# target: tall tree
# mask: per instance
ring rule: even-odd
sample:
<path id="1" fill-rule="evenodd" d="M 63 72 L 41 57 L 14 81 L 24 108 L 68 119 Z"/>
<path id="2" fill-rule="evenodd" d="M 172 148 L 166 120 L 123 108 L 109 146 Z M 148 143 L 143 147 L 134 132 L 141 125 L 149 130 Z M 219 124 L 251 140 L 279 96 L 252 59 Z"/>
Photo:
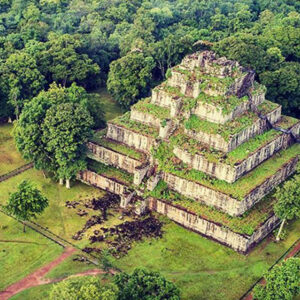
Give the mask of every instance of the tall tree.
<path id="1" fill-rule="evenodd" d="M 119 290 L 118 300 L 171 300 L 180 300 L 180 292 L 178 288 L 171 282 L 167 281 L 163 276 L 156 272 L 148 271 L 144 269 L 135 269 L 131 275 L 123 272 L 115 276 L 114 281 L 117 286 L 118 286 Z"/>
<path id="2" fill-rule="evenodd" d="M 281 224 L 277 235 L 276 240 L 279 241 L 281 232 L 286 221 L 287 220 L 291 220 L 295 218 L 300 218 L 300 175 L 298 174 L 291 179 L 285 182 L 282 187 L 277 189 L 275 196 L 278 199 L 274 207 L 275 214 L 281 219 Z"/>
<path id="3" fill-rule="evenodd" d="M 80 300 L 117 300 L 117 290 L 116 285 L 110 284 L 103 286 L 100 281 L 99 277 L 83 277 L 79 278 L 76 278 L 68 280 L 61 281 L 60 283 L 54 285 L 50 293 L 49 300 L 69 300 L 73 299 Z"/>
<path id="4" fill-rule="evenodd" d="M 6 94 L 9 101 L 13 106 L 15 110 L 15 114 L 18 119 L 20 114 L 27 99 L 29 99 L 36 95 L 41 90 L 42 90 L 45 82 L 44 77 L 39 71 L 37 67 L 35 59 L 28 54 L 20 51 L 13 54 L 11 54 L 3 65 L 1 72 L 0 70 L 1 79 L 2 83 L 5 87 Z"/>
<path id="5" fill-rule="evenodd" d="M 145 57 L 143 53 L 137 50 L 127 54 L 127 55 L 111 63 L 110 67 L 110 71 L 108 76 L 107 87 L 110 92 L 114 97 L 123 107 L 128 108 L 135 103 L 149 92 L 150 86 L 150 81 L 152 77 L 152 70 L 155 65 L 154 61 L 152 57 Z"/>
<path id="6" fill-rule="evenodd" d="M 70 35 L 66 34 L 62 35 L 51 33 L 49 36 L 49 40 L 46 44 L 46 50 L 40 54 L 41 59 L 46 59 L 49 65 L 48 70 L 53 81 L 59 82 L 64 86 L 74 81 L 82 81 L 90 74 L 97 74 L 100 70 L 98 65 L 92 62 L 92 60 L 85 54 L 81 54 L 79 50 L 83 45 L 81 40 L 78 35 Z"/>
<path id="7" fill-rule="evenodd" d="M 9 198 L 7 205 L 5 206 L 5 210 L 14 216 L 18 219 L 22 221 L 30 221 L 31 219 L 35 219 L 37 215 L 42 213 L 48 205 L 48 199 L 41 194 L 41 192 L 28 181 L 24 180 L 19 185 L 16 192 L 12 193 Z M 24 224 L 23 230 L 25 233 L 25 222 Z"/>
<path id="8" fill-rule="evenodd" d="M 300 294 L 300 258 L 289 258 L 281 264 L 275 266 L 272 270 L 265 274 L 266 286 L 258 285 L 254 288 L 254 299 L 259 300 L 292 300 L 296 296 Z"/>
<path id="9" fill-rule="evenodd" d="M 48 110 L 42 127 L 43 131 L 43 135 L 42 139 L 46 146 L 47 151 L 53 154 L 53 158 L 57 167 L 56 173 L 60 179 L 66 179 L 66 187 L 70 189 L 70 179 L 74 178 L 78 172 L 86 168 L 86 143 L 92 135 L 93 120 L 86 108 L 77 103 L 64 103 L 52 107 Z"/>
<path id="10" fill-rule="evenodd" d="M 35 168 L 54 172 L 57 168 L 57 164 L 54 158 L 54 154 L 48 150 L 47 145 L 44 141 L 43 137 L 44 133 L 42 124 L 43 125 L 48 109 L 53 106 L 64 103 L 78 103 L 92 112 L 96 125 L 100 127 L 104 125 L 104 118 L 102 110 L 95 98 L 90 99 L 89 96 L 83 88 L 73 84 L 68 88 L 65 88 L 54 83 L 50 87 L 48 91 L 42 91 L 28 103 L 25 106 L 15 127 L 14 134 L 17 148 L 21 153 L 23 157 L 27 160 L 33 161 Z"/>

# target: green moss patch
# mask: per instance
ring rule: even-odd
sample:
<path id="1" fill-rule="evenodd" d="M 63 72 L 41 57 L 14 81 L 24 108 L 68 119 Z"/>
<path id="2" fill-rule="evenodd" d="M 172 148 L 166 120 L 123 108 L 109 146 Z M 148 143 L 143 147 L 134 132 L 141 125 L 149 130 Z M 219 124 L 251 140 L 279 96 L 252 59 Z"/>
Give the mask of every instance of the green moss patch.
<path id="1" fill-rule="evenodd" d="M 153 115 L 155 118 L 162 119 L 166 119 L 170 117 L 170 113 L 169 109 L 153 104 L 150 102 L 150 98 L 146 98 L 145 100 L 141 100 L 131 107 L 134 109 L 141 112 Z"/>
<path id="2" fill-rule="evenodd" d="M 223 95 L 217 96 L 210 96 L 204 93 L 200 93 L 198 97 L 197 96 L 197 101 L 215 106 L 217 109 L 221 110 L 223 115 L 229 114 L 230 113 L 238 106 L 242 103 L 248 101 L 248 97 L 246 96 L 239 98 L 236 96 L 227 96 Z"/>
<path id="3" fill-rule="evenodd" d="M 252 95 L 260 95 L 264 93 L 266 93 L 267 90 L 265 86 L 255 81 L 253 86 L 252 93 L 251 91 Z"/>
<path id="4" fill-rule="evenodd" d="M 300 152 L 300 145 L 296 144 L 287 149 L 277 153 L 235 182 L 231 184 L 224 181 L 213 178 L 203 172 L 192 169 L 178 159 L 173 153 L 172 145 L 163 143 L 153 152 L 154 157 L 158 160 L 158 165 L 160 170 L 173 174 L 186 179 L 194 181 L 211 189 L 219 191 L 235 198 L 241 200 L 255 188 L 264 182 L 269 177 L 273 175 L 277 172 L 287 163 L 292 159 L 298 156 Z"/>
<path id="5" fill-rule="evenodd" d="M 265 115 L 280 107 L 280 105 L 276 103 L 266 100 L 264 102 L 257 106 L 258 111 L 263 115 Z"/>
<path id="6" fill-rule="evenodd" d="M 252 235 L 256 229 L 268 219 L 273 213 L 273 205 L 275 201 L 274 196 L 270 195 L 267 196 L 241 217 L 233 217 L 226 214 L 206 205 L 205 205 L 183 196 L 174 191 L 168 189 L 167 184 L 161 180 L 154 190 L 149 193 L 150 196 L 167 201 L 171 204 L 182 207 L 183 209 L 194 213 L 201 218 L 217 223 L 228 228 L 233 231 L 241 234 Z"/>
<path id="7" fill-rule="evenodd" d="M 135 149 L 130 147 L 125 144 L 114 141 L 105 137 L 106 131 L 107 130 L 102 130 L 94 133 L 93 138 L 92 136 L 91 142 L 93 142 L 99 145 L 117 152 L 130 157 L 131 158 L 142 161 L 145 159 L 145 154 L 136 150 Z"/>
<path id="8" fill-rule="evenodd" d="M 127 112 L 121 116 L 116 118 L 109 122 L 115 124 L 130 130 L 134 131 L 143 135 L 150 136 L 154 138 L 157 138 L 158 136 L 158 129 L 146 125 L 142 123 L 137 122 L 130 119 L 130 112 Z"/>
<path id="9" fill-rule="evenodd" d="M 219 135 L 226 141 L 229 141 L 231 137 L 237 134 L 246 128 L 252 125 L 259 118 L 253 111 L 248 111 L 239 117 L 233 120 L 229 121 L 224 124 L 219 124 L 211 122 L 201 119 L 195 115 L 191 115 L 189 119 L 184 123 L 185 128 L 189 130 L 193 130 L 197 132 L 204 132 L 208 134 Z"/>
<path id="10" fill-rule="evenodd" d="M 133 182 L 133 175 L 128 173 L 124 170 L 118 169 L 112 166 L 106 165 L 102 163 L 89 159 L 88 160 L 88 169 L 100 175 L 113 179 L 115 179 L 120 182 L 126 185 L 131 185 Z"/>

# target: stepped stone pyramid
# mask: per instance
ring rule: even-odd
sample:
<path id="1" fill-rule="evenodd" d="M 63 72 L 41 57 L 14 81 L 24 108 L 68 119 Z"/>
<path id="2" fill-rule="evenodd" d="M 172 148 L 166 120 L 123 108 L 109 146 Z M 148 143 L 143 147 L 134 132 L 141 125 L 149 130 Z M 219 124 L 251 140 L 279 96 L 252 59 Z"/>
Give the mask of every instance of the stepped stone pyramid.
<path id="1" fill-rule="evenodd" d="M 217 241 L 241 252 L 246 252 L 276 227 L 279 221 L 273 212 L 274 197 L 272 190 L 295 171 L 300 151 L 299 140 L 300 120 L 281 115 L 281 106 L 265 99 L 266 88 L 254 81 L 255 73 L 224 57 L 218 58 L 212 51 L 196 52 L 184 58 L 181 64 L 168 71 L 167 80 L 154 89 L 151 97 L 142 100 L 133 106 L 131 111 L 109 122 L 106 131 L 97 132 L 92 140 L 88 144 L 90 161 L 89 169 L 77 175 L 80 180 L 121 195 L 121 207 L 135 206 L 137 213 L 142 213 L 146 208 L 164 215 L 187 228 Z"/>

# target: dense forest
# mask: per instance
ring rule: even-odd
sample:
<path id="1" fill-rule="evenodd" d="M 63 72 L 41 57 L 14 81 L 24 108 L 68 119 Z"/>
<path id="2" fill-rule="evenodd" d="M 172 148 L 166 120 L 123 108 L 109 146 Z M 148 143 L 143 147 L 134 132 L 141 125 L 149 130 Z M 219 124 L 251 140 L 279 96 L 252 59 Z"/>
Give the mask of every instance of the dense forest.
<path id="1" fill-rule="evenodd" d="M 242 65 L 252 67 L 257 72 L 257 80 L 266 85 L 268 89 L 267 99 L 282 104 L 284 113 L 300 117 L 300 2 L 291 0 L 176 0 L 163 1 L 151 0 L 0 0 L 0 119 L 18 118 L 25 104 L 44 90 L 47 91 L 54 84 L 61 88 L 69 88 L 89 91 L 101 86 L 107 85 L 109 91 L 120 104 L 126 108 L 148 94 L 151 88 L 163 80 L 168 69 L 178 63 L 188 53 L 203 49 L 210 48 L 220 54 L 239 61 Z M 90 103 L 91 115 L 96 104 Z"/>

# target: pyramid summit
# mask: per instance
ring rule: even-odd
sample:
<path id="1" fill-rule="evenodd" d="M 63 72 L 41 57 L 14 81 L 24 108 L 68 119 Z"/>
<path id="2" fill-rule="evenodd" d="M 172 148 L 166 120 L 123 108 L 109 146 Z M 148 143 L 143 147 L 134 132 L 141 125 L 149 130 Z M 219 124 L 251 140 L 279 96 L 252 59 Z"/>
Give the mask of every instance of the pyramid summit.
<path id="1" fill-rule="evenodd" d="M 187 228 L 217 241 L 241 252 L 246 252 L 276 227 L 279 221 L 272 209 L 274 201 L 273 190 L 295 171 L 300 151 L 300 147 L 298 143 L 300 124 L 299 120 L 281 114 L 281 106 L 265 99 L 266 88 L 255 81 L 255 72 L 241 66 L 237 62 L 221 57 L 210 51 L 203 51 L 186 56 L 181 63 L 168 71 L 166 81 L 153 89 L 151 97 L 141 100 L 131 107 L 131 111 L 109 122 L 106 131 L 96 132 L 94 137 L 88 144 L 90 160 L 88 170 L 81 172 L 78 176 L 80 180 L 121 195 L 121 207 L 134 206 L 137 213 L 142 213 L 147 209 L 164 215 Z"/>

